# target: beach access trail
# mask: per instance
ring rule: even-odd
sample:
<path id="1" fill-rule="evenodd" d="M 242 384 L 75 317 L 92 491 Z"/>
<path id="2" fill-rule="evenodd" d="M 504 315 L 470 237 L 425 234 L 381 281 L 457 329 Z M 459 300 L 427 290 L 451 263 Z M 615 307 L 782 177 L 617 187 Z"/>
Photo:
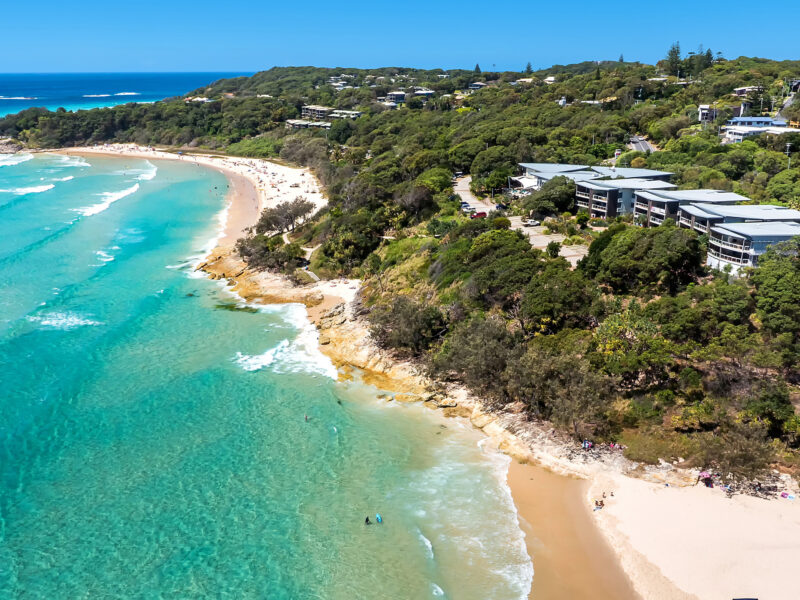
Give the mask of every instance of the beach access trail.
<path id="1" fill-rule="evenodd" d="M 251 272 L 231 246 L 257 219 L 262 209 L 302 195 L 320 208 L 328 201 L 310 171 L 259 160 L 199 154 L 183 155 L 130 145 L 114 145 L 71 149 L 68 154 L 102 154 L 192 162 L 223 171 L 231 181 L 228 210 L 218 245 L 200 267 L 213 279 L 225 280 L 232 291 L 249 301 L 265 303 L 304 303 L 318 328 L 320 348 L 346 373 L 351 366 L 364 370 L 364 380 L 392 393 L 386 400 L 420 401 L 448 416 L 467 419 L 488 436 L 492 446 L 514 459 L 507 475 L 535 570 L 531 599 L 545 600 L 569 597 L 617 600 L 629 598 L 727 600 L 734 597 L 758 597 L 764 600 L 796 600 L 795 570 L 800 554 L 800 501 L 773 494 L 771 500 L 739 495 L 729 499 L 722 489 L 695 485 L 697 472 L 666 463 L 647 467 L 627 460 L 619 450 L 596 449 L 586 452 L 570 438 L 557 433 L 546 424 L 530 421 L 518 406 L 492 411 L 461 387 L 443 388 L 420 375 L 414 364 L 398 360 L 375 346 L 356 302 L 360 282 L 341 278 L 297 287 L 284 276 L 265 272 Z M 781 474 L 782 487 L 797 496 L 797 482 Z M 593 501 L 603 498 L 604 509 L 592 511 Z"/>

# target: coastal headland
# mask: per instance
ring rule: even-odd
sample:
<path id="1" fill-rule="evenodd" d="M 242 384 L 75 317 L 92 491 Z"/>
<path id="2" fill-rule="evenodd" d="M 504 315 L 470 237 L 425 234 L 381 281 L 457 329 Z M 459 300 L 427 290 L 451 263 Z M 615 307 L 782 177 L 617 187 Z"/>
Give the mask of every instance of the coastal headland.
<path id="1" fill-rule="evenodd" d="M 728 498 L 722 489 L 696 485 L 698 474 L 668 463 L 648 467 L 626 460 L 619 449 L 599 448 L 584 451 L 573 441 L 509 408 L 494 413 L 460 387 L 442 387 L 420 375 L 411 363 L 400 361 L 377 348 L 371 340 L 366 322 L 358 315 L 358 280 L 332 280 L 298 287 L 281 275 L 253 271 L 234 253 L 233 244 L 257 220 L 261 210 L 301 194 L 320 208 L 326 203 L 322 189 L 309 171 L 254 159 L 194 154 L 181 155 L 126 144 L 66 150 L 61 152 L 189 161 L 224 172 L 230 181 L 229 201 L 218 245 L 198 267 L 214 279 L 226 281 L 231 291 L 253 303 L 303 303 L 319 331 L 320 348 L 343 370 L 354 367 L 364 371 L 364 380 L 386 391 L 386 401 L 420 401 L 450 417 L 467 419 L 490 438 L 492 445 L 512 458 L 508 478 L 535 571 L 531 598 L 649 598 L 659 599 L 755 597 L 794 598 L 793 567 L 797 560 L 800 535 L 800 505 L 797 501 L 739 496 Z M 603 500 L 604 508 L 592 511 L 595 502 Z"/>

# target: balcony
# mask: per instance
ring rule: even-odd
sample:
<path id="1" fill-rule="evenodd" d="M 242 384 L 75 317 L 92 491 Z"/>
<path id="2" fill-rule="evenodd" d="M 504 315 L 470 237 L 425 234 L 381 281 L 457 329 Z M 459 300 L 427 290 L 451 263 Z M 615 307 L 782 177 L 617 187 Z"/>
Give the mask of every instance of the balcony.
<path id="1" fill-rule="evenodd" d="M 665 209 L 661 207 L 658 207 L 654 205 L 651 205 L 650 210 L 651 213 L 655 214 L 664 215 L 665 213 Z"/>
<path id="2" fill-rule="evenodd" d="M 648 210 L 648 204 L 646 203 L 636 202 L 635 205 L 635 209 L 639 210 L 643 213 L 646 213 Z"/>
<path id="3" fill-rule="evenodd" d="M 692 228 L 693 226 L 691 218 L 687 218 L 682 216 L 679 221 L 680 225 L 686 228 Z"/>
<path id="4" fill-rule="evenodd" d="M 588 199 L 590 199 L 590 193 L 587 191 L 583 191 L 579 189 L 575 192 L 576 197 Z"/>
<path id="5" fill-rule="evenodd" d="M 587 208 L 589 207 L 589 203 L 588 202 L 580 201 L 576 201 L 577 206 L 585 208 Z"/>
<path id="6" fill-rule="evenodd" d="M 663 223 L 664 219 L 653 216 L 651 216 L 650 219 L 650 223 L 654 224 L 655 225 L 659 225 Z"/>
<path id="7" fill-rule="evenodd" d="M 743 252 L 749 251 L 751 247 L 750 243 L 746 240 L 736 241 L 732 241 L 726 240 L 722 238 L 712 237 L 710 241 L 712 243 L 719 246 L 721 248 L 725 248 Z"/>
<path id="8" fill-rule="evenodd" d="M 747 265 L 751 264 L 751 260 L 749 256 L 741 255 L 743 256 L 733 256 L 722 253 L 719 249 L 712 244 L 709 244 L 708 249 L 708 255 L 721 261 L 739 265 Z"/>

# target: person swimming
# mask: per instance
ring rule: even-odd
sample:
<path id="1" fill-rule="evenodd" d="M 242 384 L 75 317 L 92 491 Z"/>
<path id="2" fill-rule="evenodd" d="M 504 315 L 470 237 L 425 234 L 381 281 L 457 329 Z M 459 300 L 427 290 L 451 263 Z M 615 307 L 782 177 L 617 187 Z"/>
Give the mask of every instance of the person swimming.
<path id="1" fill-rule="evenodd" d="M 372 524 L 368 516 L 367 516 L 365 520 L 365 525 L 369 525 Z"/>

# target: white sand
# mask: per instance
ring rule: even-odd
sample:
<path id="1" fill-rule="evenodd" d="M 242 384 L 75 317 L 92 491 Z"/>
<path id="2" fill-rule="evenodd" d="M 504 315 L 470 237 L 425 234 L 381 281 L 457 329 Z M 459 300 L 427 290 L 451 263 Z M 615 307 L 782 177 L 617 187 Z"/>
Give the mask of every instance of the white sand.
<path id="1" fill-rule="evenodd" d="M 242 235 L 239 221 L 247 221 L 247 226 L 253 225 L 264 208 L 273 207 L 282 202 L 290 201 L 300 196 L 313 203 L 317 211 L 327 204 L 322 188 L 309 169 L 286 166 L 265 160 L 206 154 L 185 154 L 181 155 L 132 144 L 107 144 L 95 146 L 64 149 L 65 152 L 79 154 L 103 154 L 129 157 L 174 160 L 207 166 L 244 177 L 257 189 L 259 203 L 258 207 L 245 213 L 247 207 L 235 205 L 247 202 L 240 193 L 231 198 L 232 212 L 241 214 L 241 219 L 229 217 L 226 232 L 227 241 L 231 242 Z"/>
<path id="2" fill-rule="evenodd" d="M 587 501 L 591 504 L 606 491 L 605 508 L 593 513 L 593 517 L 619 556 L 625 570 L 631 578 L 637 591 L 645 599 L 699 598 L 703 600 L 726 600 L 751 597 L 763 600 L 795 600 L 800 597 L 795 569 L 800 565 L 800 501 L 777 497 L 771 500 L 739 495 L 729 499 L 720 488 L 709 489 L 702 485 L 679 487 L 656 484 L 618 474 L 602 473 L 594 478 Z"/>

